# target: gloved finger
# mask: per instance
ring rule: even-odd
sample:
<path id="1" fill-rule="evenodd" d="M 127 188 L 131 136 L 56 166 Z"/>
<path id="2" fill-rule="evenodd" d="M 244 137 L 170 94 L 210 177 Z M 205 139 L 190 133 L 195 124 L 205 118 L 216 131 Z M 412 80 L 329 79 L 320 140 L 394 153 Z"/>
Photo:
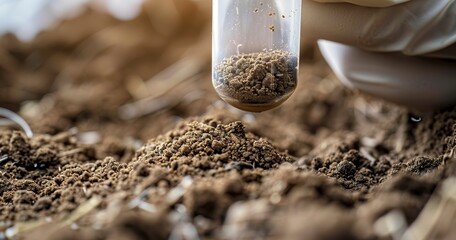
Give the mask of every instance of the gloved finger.
<path id="1" fill-rule="evenodd" d="M 456 2 L 452 0 L 414 0 L 389 7 L 381 8 L 363 7 L 348 3 L 321 3 L 310 0 L 303 0 L 302 29 L 303 36 L 329 40 L 351 45 L 370 50 L 389 52 L 402 52 L 407 55 L 422 55 L 434 52 L 450 46 L 456 42 Z M 456 56 L 449 56 L 455 59 Z"/>
<path id="2" fill-rule="evenodd" d="M 430 58 L 416 57 L 412 57 L 397 53 L 376 53 L 363 50 L 353 47 L 333 42 L 320 40 L 318 44 L 323 55 L 340 80 L 345 84 L 377 97 L 421 110 L 433 110 L 447 107 L 456 104 L 456 81 L 454 77 L 456 74 L 456 62 L 451 60 L 445 60 Z"/>

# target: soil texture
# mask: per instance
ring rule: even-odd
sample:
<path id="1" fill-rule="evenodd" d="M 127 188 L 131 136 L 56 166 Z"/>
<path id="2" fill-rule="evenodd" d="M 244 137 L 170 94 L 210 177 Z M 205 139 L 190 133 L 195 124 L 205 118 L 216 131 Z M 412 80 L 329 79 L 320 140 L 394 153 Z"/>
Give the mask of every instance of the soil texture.
<path id="1" fill-rule="evenodd" d="M 19 113 L 32 127 L 35 136 L 28 138 L 14 123 L 1 120 L 0 125 L 0 239 L 315 239 L 454 239 L 456 219 L 456 108 L 427 113 L 411 113 L 406 109 L 359 93 L 342 86 L 329 69 L 313 46 L 303 42 L 299 74 L 288 69 L 289 55 L 277 52 L 267 62 L 251 56 L 241 58 L 253 62 L 252 71 L 277 62 L 284 76 L 266 78 L 265 72 L 260 76 L 242 72 L 255 83 L 244 96 L 249 100 L 252 88 L 263 97 L 278 96 L 296 86 L 295 94 L 280 107 L 259 114 L 239 111 L 219 99 L 211 84 L 210 53 L 210 2 L 178 0 L 176 5 L 147 1 L 138 19 L 124 22 L 92 10 L 65 22 L 56 29 L 41 34 L 31 43 L 21 43 L 9 35 L 0 38 L 0 104 Z M 173 27 L 165 28 L 150 19 L 165 11 Z M 227 75 L 225 81 L 241 81 Z M 235 63 L 228 63 L 224 70 Z"/>
<path id="2" fill-rule="evenodd" d="M 223 99 L 227 99 L 227 102 L 238 102 L 238 105 L 265 104 L 269 104 L 277 102 L 284 102 L 280 99 L 287 99 L 296 87 L 297 83 L 298 60 L 289 53 L 290 52 L 279 50 L 258 53 L 240 54 L 224 60 L 216 67 L 215 72 L 214 84 L 217 91 Z"/>

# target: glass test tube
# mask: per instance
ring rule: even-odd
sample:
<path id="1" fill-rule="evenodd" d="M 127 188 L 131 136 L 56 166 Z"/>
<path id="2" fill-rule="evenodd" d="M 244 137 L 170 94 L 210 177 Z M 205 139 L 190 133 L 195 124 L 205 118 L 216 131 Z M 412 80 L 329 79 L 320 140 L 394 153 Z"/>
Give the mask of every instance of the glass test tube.
<path id="1" fill-rule="evenodd" d="M 240 109 L 253 112 L 259 112 L 271 109 L 283 103 L 296 90 L 299 62 L 301 11 L 301 0 L 213 0 L 213 36 L 212 77 L 213 85 L 220 97 L 228 103 Z"/>

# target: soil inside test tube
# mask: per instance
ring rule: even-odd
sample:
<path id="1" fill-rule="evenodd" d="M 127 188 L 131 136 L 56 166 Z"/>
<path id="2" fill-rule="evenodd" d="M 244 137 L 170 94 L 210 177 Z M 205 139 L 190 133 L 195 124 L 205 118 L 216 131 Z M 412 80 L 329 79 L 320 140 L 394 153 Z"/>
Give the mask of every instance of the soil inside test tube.
<path id="1" fill-rule="evenodd" d="M 241 54 L 225 59 L 216 67 L 215 80 L 215 87 L 221 98 L 230 104 L 243 110 L 258 112 L 264 111 L 275 107 L 284 102 L 293 92 L 297 84 L 297 58 L 291 55 L 289 52 L 281 50 L 274 50 L 274 51 L 255 53 Z"/>

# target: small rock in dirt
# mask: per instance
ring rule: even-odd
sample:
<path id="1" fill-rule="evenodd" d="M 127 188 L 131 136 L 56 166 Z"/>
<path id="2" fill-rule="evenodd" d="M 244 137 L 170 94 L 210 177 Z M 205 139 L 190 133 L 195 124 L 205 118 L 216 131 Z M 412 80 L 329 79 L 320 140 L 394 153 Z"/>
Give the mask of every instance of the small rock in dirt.
<path id="1" fill-rule="evenodd" d="M 353 176 L 356 172 L 356 167 L 352 162 L 345 160 L 344 160 L 337 164 L 336 170 L 336 174 L 344 178 L 352 178 Z"/>

